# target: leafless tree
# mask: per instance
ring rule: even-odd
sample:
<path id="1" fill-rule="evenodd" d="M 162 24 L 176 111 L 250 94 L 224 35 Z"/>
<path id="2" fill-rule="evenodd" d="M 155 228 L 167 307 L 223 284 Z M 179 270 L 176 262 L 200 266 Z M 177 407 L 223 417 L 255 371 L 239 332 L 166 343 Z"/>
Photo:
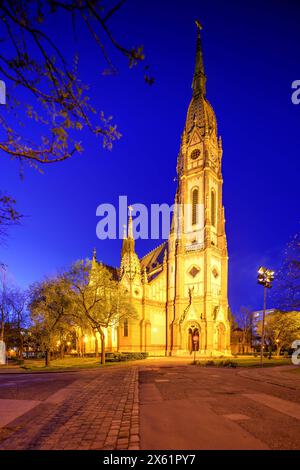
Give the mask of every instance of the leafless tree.
<path id="1" fill-rule="evenodd" d="M 298 232 L 288 244 L 284 254 L 284 259 L 281 267 L 276 275 L 275 279 L 273 295 L 272 294 L 274 306 L 280 310 L 285 311 L 300 311 L 300 232 Z"/>
<path id="2" fill-rule="evenodd" d="M 7 232 L 8 228 L 14 225 L 18 225 L 23 217 L 15 208 L 16 201 L 14 199 L 7 195 L 0 194 L 0 240 L 4 241 L 2 240 L 7 236 Z"/>
<path id="3" fill-rule="evenodd" d="M 237 321 L 239 326 L 242 331 L 242 347 L 244 353 L 245 351 L 245 347 L 247 344 L 251 344 L 252 340 L 253 330 L 253 313 L 250 308 L 246 307 L 241 307 L 240 311 L 237 316 Z"/>
<path id="4" fill-rule="evenodd" d="M 9 301 L 11 313 L 10 320 L 12 326 L 16 336 L 16 341 L 18 354 L 18 358 L 21 359 L 23 358 L 24 344 L 24 339 L 25 329 L 29 324 L 29 320 L 28 315 L 27 308 L 28 293 L 18 288 L 12 288 L 10 291 Z"/>
<path id="5" fill-rule="evenodd" d="M 101 140 L 104 147 L 110 149 L 114 143 L 121 135 L 111 117 L 102 110 L 97 110 L 90 101 L 88 86 L 81 81 L 79 71 L 79 54 L 69 58 L 62 43 L 57 43 L 49 31 L 49 22 L 53 18 L 63 19 L 65 23 L 73 25 L 74 36 L 70 41 L 76 37 L 76 31 L 83 32 L 85 28 L 89 36 L 91 45 L 96 44 L 100 55 L 94 58 L 96 70 L 102 69 L 105 74 L 116 73 L 118 57 L 125 58 L 131 68 L 144 60 L 143 46 L 128 48 L 118 40 L 111 27 L 111 19 L 121 8 L 126 1 L 82 0 L 1 0 L 0 5 L 0 44 L 7 46 L 0 48 L 0 76 L 6 83 L 6 105 L 0 105 L 0 154 L 3 158 L 7 157 L 19 161 L 21 174 L 25 163 L 37 168 L 53 163 L 61 162 L 83 151 L 82 132 L 86 129 Z M 0 231 L 7 230 L 8 226 L 20 220 L 20 216 L 14 209 L 14 200 L 7 197 L 0 198 Z M 33 126 L 38 129 L 39 141 L 31 140 Z M 144 76 L 147 83 L 152 85 L 153 81 L 146 66 Z M 28 120 L 31 121 L 30 132 L 26 132 Z"/>
<path id="6" fill-rule="evenodd" d="M 5 324 L 9 321 L 10 305 L 9 294 L 8 289 L 6 283 L 6 276 L 5 267 L 1 267 L 3 268 L 0 271 L 1 276 L 0 283 L 0 319 L 1 323 L 0 336 L 0 341 L 4 341 L 5 335 Z"/>

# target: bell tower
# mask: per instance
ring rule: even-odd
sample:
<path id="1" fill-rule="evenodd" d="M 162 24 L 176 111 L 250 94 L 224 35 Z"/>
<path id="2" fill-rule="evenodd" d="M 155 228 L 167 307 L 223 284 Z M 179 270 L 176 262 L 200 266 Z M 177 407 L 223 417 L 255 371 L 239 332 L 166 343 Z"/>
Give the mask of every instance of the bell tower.
<path id="1" fill-rule="evenodd" d="M 178 186 L 175 199 L 176 209 L 168 247 L 168 281 L 167 322 L 169 326 L 169 333 L 167 350 L 169 354 L 187 353 L 190 347 L 188 333 L 193 328 L 199 330 L 199 350 L 203 355 L 230 354 L 230 327 L 228 319 L 227 283 L 228 271 L 228 259 L 224 210 L 222 200 L 222 139 L 218 136 L 217 121 L 214 111 L 206 96 L 206 81 L 201 40 L 201 24 L 197 21 L 197 35 L 195 69 L 192 84 L 192 97 L 188 109 L 177 164 Z"/>

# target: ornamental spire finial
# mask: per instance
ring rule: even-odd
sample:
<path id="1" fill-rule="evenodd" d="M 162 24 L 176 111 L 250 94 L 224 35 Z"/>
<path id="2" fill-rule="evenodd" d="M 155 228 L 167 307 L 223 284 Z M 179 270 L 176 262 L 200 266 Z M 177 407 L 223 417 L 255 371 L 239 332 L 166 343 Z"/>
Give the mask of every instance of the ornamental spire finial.
<path id="1" fill-rule="evenodd" d="M 203 29 L 201 24 L 199 20 L 195 20 L 195 23 L 198 29 L 198 30 L 202 30 Z"/>
<path id="2" fill-rule="evenodd" d="M 195 68 L 194 76 L 193 80 L 192 87 L 194 94 L 202 93 L 204 96 L 206 92 L 206 78 L 204 70 L 203 58 L 200 31 L 202 30 L 202 26 L 199 20 L 196 20 L 195 22 L 197 29 L 196 55 Z"/>

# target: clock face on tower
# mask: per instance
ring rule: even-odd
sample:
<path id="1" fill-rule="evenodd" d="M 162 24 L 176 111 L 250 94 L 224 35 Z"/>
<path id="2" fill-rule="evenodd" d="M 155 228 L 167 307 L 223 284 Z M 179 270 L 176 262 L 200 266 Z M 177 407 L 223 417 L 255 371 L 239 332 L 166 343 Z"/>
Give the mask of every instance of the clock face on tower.
<path id="1" fill-rule="evenodd" d="M 192 151 L 190 159 L 191 158 L 193 160 L 197 160 L 200 156 L 201 155 L 201 151 L 198 149 L 196 149 Z"/>

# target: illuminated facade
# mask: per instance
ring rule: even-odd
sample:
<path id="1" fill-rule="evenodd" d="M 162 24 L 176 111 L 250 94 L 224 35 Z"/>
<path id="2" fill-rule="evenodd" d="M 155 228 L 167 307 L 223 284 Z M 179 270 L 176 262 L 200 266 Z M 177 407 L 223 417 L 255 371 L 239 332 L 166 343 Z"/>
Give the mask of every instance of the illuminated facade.
<path id="1" fill-rule="evenodd" d="M 139 316 L 138 320 L 128 319 L 121 323 L 116 331 L 107 333 L 107 349 L 123 351 L 147 351 L 152 354 L 169 355 L 188 355 L 194 348 L 203 356 L 230 355 L 230 326 L 228 318 L 227 284 L 228 274 L 228 257 L 225 227 L 224 209 L 222 203 L 222 142 L 217 130 L 217 122 L 214 111 L 206 97 L 206 78 L 204 69 L 200 33 L 199 27 L 197 39 L 195 71 L 192 86 L 193 94 L 188 110 L 177 163 L 178 185 L 175 200 L 178 209 L 173 218 L 169 239 L 158 247 L 140 259 L 136 253 L 132 225 L 132 217 L 129 218 L 128 231 L 123 241 L 121 264 L 118 274 L 120 282 L 124 284 L 130 294 Z"/>

